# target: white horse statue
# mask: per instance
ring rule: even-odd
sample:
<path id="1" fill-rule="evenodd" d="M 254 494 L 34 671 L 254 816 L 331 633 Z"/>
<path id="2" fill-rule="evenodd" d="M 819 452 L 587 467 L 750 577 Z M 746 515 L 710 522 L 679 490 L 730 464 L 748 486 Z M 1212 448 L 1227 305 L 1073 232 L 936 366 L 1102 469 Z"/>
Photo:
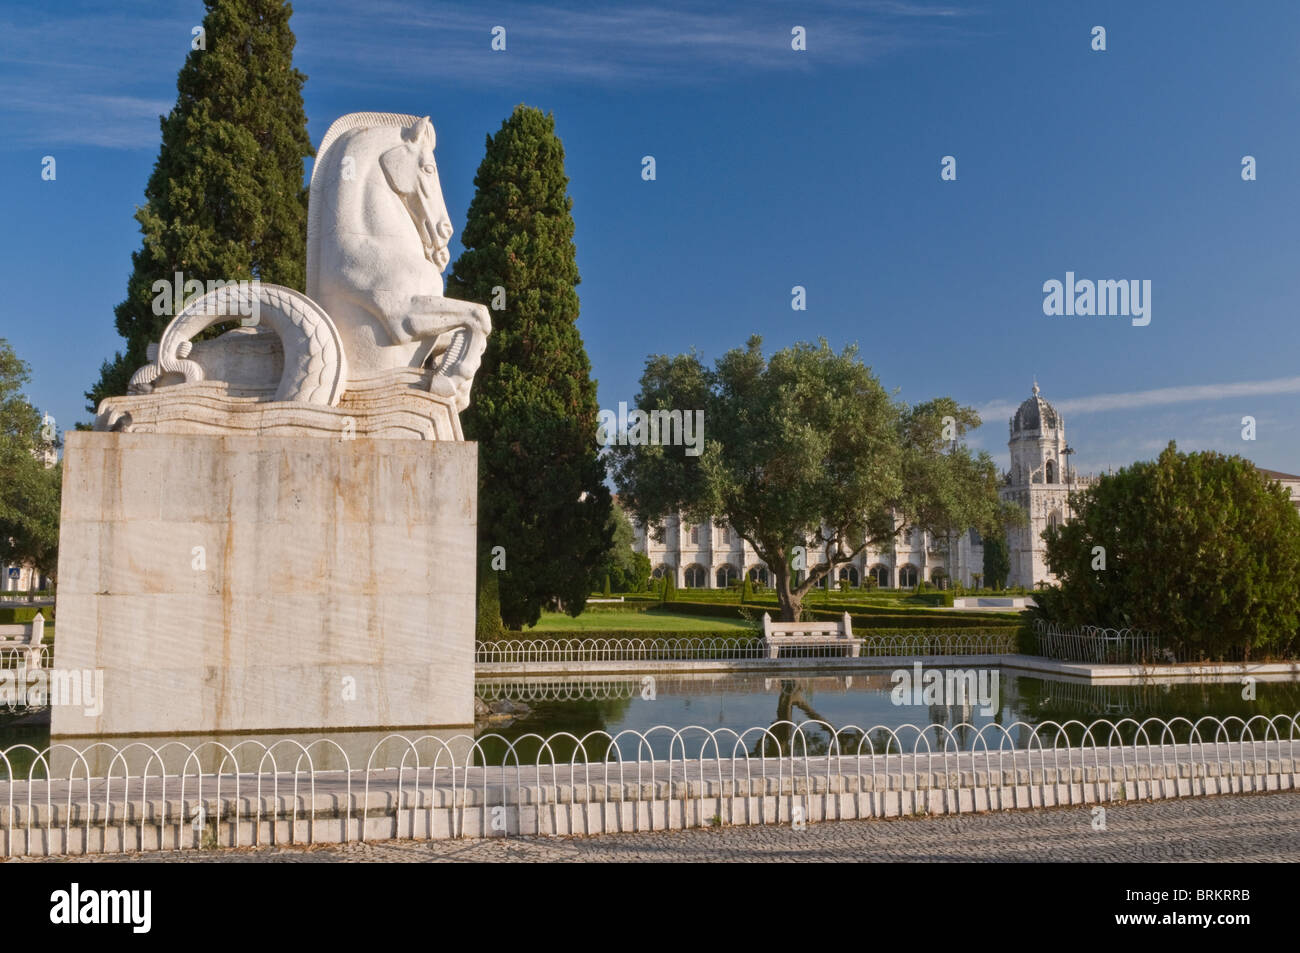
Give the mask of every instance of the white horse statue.
<path id="1" fill-rule="evenodd" d="M 309 210 L 307 294 L 327 311 L 342 335 L 352 377 L 365 378 L 397 368 L 421 367 L 432 353 L 436 340 L 451 331 L 463 331 L 469 338 L 466 346 L 453 348 L 434 383 L 447 395 L 463 393 L 465 401 L 490 330 L 489 312 L 481 305 L 443 297 L 442 273 L 449 261 L 448 243 L 453 231 L 443 198 L 434 156 L 435 134 L 429 118 L 390 114 L 363 113 L 346 115 L 333 123 L 322 141 L 313 170 Z"/>
<path id="2" fill-rule="evenodd" d="M 129 392 L 136 395 L 166 394 L 175 384 L 198 383 L 230 369 L 229 381 L 248 370 L 248 329 L 196 344 L 190 340 L 205 328 L 253 313 L 255 326 L 274 332 L 281 343 L 280 380 L 263 382 L 273 401 L 336 409 L 350 388 L 374 394 L 433 367 L 427 390 L 463 411 L 491 328 L 485 306 L 444 297 L 442 274 L 449 261 L 448 242 L 453 232 L 443 198 L 434 156 L 435 134 L 429 118 L 386 113 L 353 113 L 333 122 L 320 145 L 311 178 L 307 250 L 307 295 L 279 286 L 254 283 L 251 290 L 219 289 L 191 300 L 166 328 L 159 344 L 150 348 L 151 362 L 133 375 Z M 120 399 L 117 407 L 100 410 L 105 430 L 132 411 Z"/>

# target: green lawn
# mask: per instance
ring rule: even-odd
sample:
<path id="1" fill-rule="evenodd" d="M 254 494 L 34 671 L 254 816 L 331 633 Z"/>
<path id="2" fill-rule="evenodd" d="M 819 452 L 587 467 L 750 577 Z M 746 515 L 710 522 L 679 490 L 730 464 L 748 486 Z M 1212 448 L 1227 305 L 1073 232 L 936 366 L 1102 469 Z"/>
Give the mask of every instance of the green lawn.
<path id="1" fill-rule="evenodd" d="M 643 612 L 612 612 L 608 611 L 586 612 L 575 618 L 562 613 L 544 612 L 536 627 L 524 630 L 525 635 L 562 631 L 699 632 L 741 632 L 751 627 L 738 614 L 735 620 L 711 616 L 696 616 L 650 609 Z"/>

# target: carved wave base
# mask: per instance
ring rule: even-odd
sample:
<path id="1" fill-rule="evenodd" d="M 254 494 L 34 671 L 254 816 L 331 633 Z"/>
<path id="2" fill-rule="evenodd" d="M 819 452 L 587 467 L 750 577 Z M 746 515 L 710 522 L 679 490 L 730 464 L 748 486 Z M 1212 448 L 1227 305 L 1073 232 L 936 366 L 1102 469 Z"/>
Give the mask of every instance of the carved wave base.
<path id="1" fill-rule="evenodd" d="M 274 390 L 211 380 L 160 386 L 150 394 L 108 398 L 100 404 L 93 430 L 104 432 L 215 435 L 397 439 L 460 441 L 464 439 L 453 399 L 428 392 L 432 371 L 407 370 L 373 381 L 352 381 L 337 407 L 273 401 Z"/>

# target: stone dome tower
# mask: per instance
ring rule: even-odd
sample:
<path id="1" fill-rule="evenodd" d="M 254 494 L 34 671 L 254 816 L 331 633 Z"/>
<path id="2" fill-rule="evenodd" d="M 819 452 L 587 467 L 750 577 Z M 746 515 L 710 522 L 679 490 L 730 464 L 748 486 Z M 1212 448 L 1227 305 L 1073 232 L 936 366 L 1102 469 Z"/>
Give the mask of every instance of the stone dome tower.
<path id="1" fill-rule="evenodd" d="M 1055 582 L 1055 576 L 1048 570 L 1042 533 L 1049 526 L 1065 522 L 1068 504 L 1068 460 L 1064 421 L 1058 411 L 1040 395 L 1040 388 L 1035 380 L 1031 396 L 1022 403 L 1009 423 L 1010 470 L 1007 483 L 1000 492 L 1001 498 L 1018 504 L 1028 517 L 1028 525 L 1007 528 L 1007 545 L 1010 568 L 1007 585 L 1033 588 L 1040 582 Z"/>
<path id="2" fill-rule="evenodd" d="M 1051 404 L 1040 396 L 1040 389 L 1036 381 L 1032 384 L 1032 395 L 1022 403 L 1010 422 L 1009 446 L 1011 463 L 1011 482 L 1016 485 L 1064 483 L 1065 450 L 1066 446 L 1064 423 L 1060 415 Z"/>

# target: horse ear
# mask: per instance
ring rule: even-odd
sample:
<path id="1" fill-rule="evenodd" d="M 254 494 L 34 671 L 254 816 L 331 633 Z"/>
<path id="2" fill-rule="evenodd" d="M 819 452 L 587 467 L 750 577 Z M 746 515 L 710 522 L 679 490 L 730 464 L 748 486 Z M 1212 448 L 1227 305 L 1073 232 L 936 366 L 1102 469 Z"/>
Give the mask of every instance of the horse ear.
<path id="1" fill-rule="evenodd" d="M 427 145 L 432 151 L 435 141 L 435 133 L 430 118 L 426 116 L 418 120 L 404 131 L 404 138 L 418 146 Z"/>

